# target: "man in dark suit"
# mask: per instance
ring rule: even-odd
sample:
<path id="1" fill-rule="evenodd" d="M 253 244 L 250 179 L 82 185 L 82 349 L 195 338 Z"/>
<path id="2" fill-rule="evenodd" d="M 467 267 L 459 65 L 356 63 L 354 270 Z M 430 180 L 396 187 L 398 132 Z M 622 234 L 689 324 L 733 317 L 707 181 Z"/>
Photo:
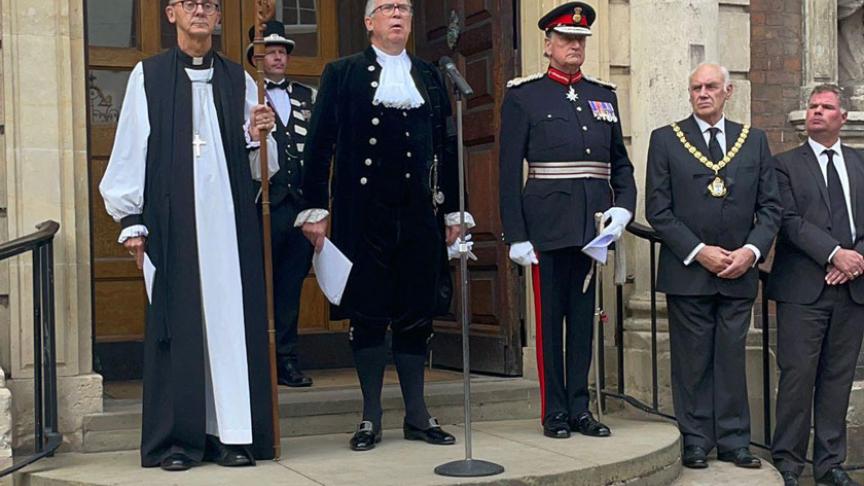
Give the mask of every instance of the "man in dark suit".
<path id="1" fill-rule="evenodd" d="M 312 385 L 312 379 L 303 374 L 299 366 L 297 351 L 299 309 L 303 283 L 309 272 L 313 248 L 300 229 L 294 227 L 294 220 L 303 206 L 300 185 L 303 164 L 302 159 L 311 111 L 317 94 L 315 89 L 284 77 L 295 42 L 285 36 L 285 27 L 281 22 L 273 20 L 266 23 L 263 34 L 266 44 L 266 54 L 262 64 L 266 82 L 266 102 L 276 113 L 276 129 L 273 133 L 277 146 L 279 169 L 271 179 L 270 194 L 272 234 L 274 297 L 276 328 L 278 384 L 292 387 L 307 387 Z M 255 67 L 252 43 L 247 47 L 247 60 Z M 249 31 L 250 43 L 255 37 L 254 25 Z"/>
<path id="2" fill-rule="evenodd" d="M 743 467 L 760 468 L 761 462 L 749 452 L 750 422 L 745 373 L 745 345 L 758 285 L 757 263 L 768 253 L 781 221 L 780 199 L 765 132 L 724 119 L 724 105 L 733 93 L 728 71 L 720 65 L 702 64 L 692 73 L 688 84 L 693 116 L 653 131 L 650 141 L 647 169 L 646 217 L 663 241 L 656 288 L 667 295 L 672 363 L 672 386 L 674 405 L 684 444 L 683 465 L 693 468 L 707 468 L 707 453 L 717 446 L 719 459 Z"/>
<path id="3" fill-rule="evenodd" d="M 330 216 L 331 158 L 336 155 L 332 167 L 332 241 L 354 263 L 340 305 L 331 309 L 331 319 L 350 319 L 349 337 L 363 396 L 363 418 L 349 444 L 354 451 L 371 450 L 381 439 L 381 394 L 387 355 L 385 335 L 389 327 L 392 332 L 392 349 L 406 410 L 403 426 L 403 438 L 448 446 L 456 441 L 430 415 L 424 399 L 424 362 L 433 329 L 433 318 L 448 311 L 452 289 L 447 261 L 448 248 L 460 235 L 456 166 L 448 157 L 446 120 L 450 113 L 450 100 L 440 72 L 434 66 L 407 53 L 406 46 L 411 30 L 414 8 L 410 1 L 368 0 L 365 21 L 371 44 L 365 51 L 333 62 L 325 67 L 307 141 L 303 190 L 309 207 L 296 218 L 307 237 L 320 249 L 324 242 Z M 472 227 L 474 219 L 466 213 L 466 220 Z"/>
<path id="4" fill-rule="evenodd" d="M 820 484 L 857 485 L 840 467 L 846 459 L 846 415 L 853 378 L 864 332 L 864 258 L 864 162 L 859 152 L 841 143 L 840 132 L 847 119 L 839 88 L 830 84 L 815 87 L 810 96 L 806 118 L 808 140 L 802 146 L 776 156 L 776 168 L 784 212 L 766 296 L 777 301 L 778 333 L 778 363 L 781 372 L 777 402 L 777 422 L 772 450 L 773 458 L 787 485 L 796 485 L 804 466 L 811 426 L 811 413 L 814 419 L 813 472 Z"/>
<path id="5" fill-rule="evenodd" d="M 611 435 L 609 428 L 595 419 L 589 410 L 588 374 L 592 358 L 592 341 L 595 298 L 594 279 L 585 282 L 593 266 L 593 260 L 580 250 L 596 236 L 595 214 L 599 212 L 611 221 L 609 231 L 618 239 L 632 217 L 636 203 L 636 188 L 632 167 L 624 142 L 614 86 L 585 76 L 581 69 L 585 56 L 586 40 L 596 16 L 594 8 L 582 2 L 568 2 L 554 9 L 541 18 L 537 26 L 546 33 L 545 50 L 551 64 L 546 72 L 510 81 L 502 109 L 500 172 L 500 208 L 505 240 L 510 246 L 510 258 L 517 264 L 534 267 L 538 375 L 541 383 L 542 421 L 545 436 L 566 439 L 573 431 L 598 438 Z M 528 181 L 524 184 L 523 163 L 528 160 Z M 566 316 L 566 357 L 564 331 Z"/>

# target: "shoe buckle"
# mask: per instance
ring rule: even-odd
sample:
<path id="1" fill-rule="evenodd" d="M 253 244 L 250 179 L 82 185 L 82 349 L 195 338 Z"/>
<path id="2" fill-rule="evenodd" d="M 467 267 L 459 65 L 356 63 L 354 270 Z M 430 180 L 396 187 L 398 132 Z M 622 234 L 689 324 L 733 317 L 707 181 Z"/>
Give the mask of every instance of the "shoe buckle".
<path id="1" fill-rule="evenodd" d="M 358 423 L 357 431 L 360 432 L 373 432 L 374 427 L 371 421 L 362 421 L 359 425 Z"/>
<path id="2" fill-rule="evenodd" d="M 441 427 L 440 426 L 440 425 L 437 419 L 438 418 L 432 417 L 429 420 L 429 424 L 431 428 Z"/>

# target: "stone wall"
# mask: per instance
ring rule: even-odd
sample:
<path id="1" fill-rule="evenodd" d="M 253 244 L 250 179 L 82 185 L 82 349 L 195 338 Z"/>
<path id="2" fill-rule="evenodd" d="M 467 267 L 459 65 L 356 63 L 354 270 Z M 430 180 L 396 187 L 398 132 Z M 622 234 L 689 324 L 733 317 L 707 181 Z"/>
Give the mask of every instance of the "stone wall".
<path id="1" fill-rule="evenodd" d="M 798 133 L 788 120 L 788 113 L 799 109 L 802 82 L 803 10 L 802 0 L 751 0 L 751 62 L 750 79 L 752 86 L 752 115 L 753 125 L 766 130 L 773 153 L 778 153 L 792 148 L 800 143 Z"/>
<path id="2" fill-rule="evenodd" d="M 92 373 L 89 199 L 89 176 L 87 160 L 87 102 L 83 10 L 83 0 L 0 0 L 2 39 L 2 90 L 5 142 L 0 153 L 0 240 L 17 238 L 34 232 L 36 224 L 46 220 L 59 221 L 60 229 L 55 239 L 54 254 L 55 313 L 58 368 L 60 428 L 67 446 L 74 448 L 80 445 L 82 416 L 102 410 L 101 377 Z M 12 412 L 14 420 L 13 444 L 16 448 L 33 440 L 33 352 L 32 260 L 25 255 L 9 261 L 8 272 L 0 269 L 0 364 L 6 373 L 8 387 L 12 394 Z"/>

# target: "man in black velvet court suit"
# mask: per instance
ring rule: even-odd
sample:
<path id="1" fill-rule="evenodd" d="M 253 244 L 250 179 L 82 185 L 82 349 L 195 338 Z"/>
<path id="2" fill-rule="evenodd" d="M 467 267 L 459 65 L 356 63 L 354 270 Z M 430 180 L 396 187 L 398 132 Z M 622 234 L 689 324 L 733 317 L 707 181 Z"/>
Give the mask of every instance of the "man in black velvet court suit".
<path id="1" fill-rule="evenodd" d="M 545 435 L 554 438 L 568 438 L 571 431 L 594 437 L 610 436 L 609 428 L 595 419 L 589 410 L 588 374 L 591 361 L 595 298 L 594 279 L 584 285 L 594 262 L 580 250 L 596 236 L 595 213 L 603 213 L 606 220 L 611 220 L 610 231 L 619 239 L 632 217 L 636 202 L 636 189 L 632 166 L 625 148 L 614 86 L 585 76 L 581 69 L 585 56 L 585 44 L 596 15 L 592 7 L 582 2 L 568 2 L 554 9 L 541 18 L 537 26 L 546 33 L 545 53 L 551 62 L 547 72 L 511 81 L 502 106 L 500 169 L 500 208 L 505 240 L 510 246 L 510 258 L 517 264 L 534 267 L 538 365 L 541 386 L 542 420 Z M 523 190 L 523 160 L 529 161 L 528 181 Z M 565 357 L 563 333 L 565 318 L 567 340 Z"/>
<path id="2" fill-rule="evenodd" d="M 280 22 L 273 20 L 266 23 L 263 36 L 267 46 L 263 69 L 266 80 L 266 102 L 276 113 L 276 129 L 273 134 L 278 146 L 278 172 L 270 179 L 274 298 L 277 340 L 277 367 L 279 384 L 291 387 L 307 387 L 312 385 L 312 379 L 304 375 L 299 367 L 297 349 L 299 308 L 303 283 L 310 270 L 313 247 L 298 228 L 294 228 L 294 221 L 302 206 L 300 187 L 303 164 L 302 159 L 311 111 L 316 97 L 316 90 L 299 82 L 286 80 L 285 73 L 295 42 L 285 37 L 285 26 Z M 254 67 L 253 44 L 247 47 L 247 58 Z M 254 25 L 249 31 L 250 43 L 255 37 Z"/>
<path id="3" fill-rule="evenodd" d="M 685 467 L 707 468 L 707 453 L 716 446 L 719 459 L 740 467 L 757 468 L 762 464 L 749 450 L 750 424 L 745 365 L 745 345 L 758 285 L 756 263 L 768 254 L 781 221 L 780 201 L 768 143 L 764 132 L 725 119 L 724 108 L 733 91 L 728 72 L 722 65 L 702 64 L 691 74 L 688 85 L 693 114 L 684 120 L 657 129 L 651 135 L 647 167 L 646 217 L 662 239 L 656 289 L 666 293 L 668 303 L 673 401 L 684 445 L 682 460 Z"/>
<path id="4" fill-rule="evenodd" d="M 324 242 L 330 214 L 331 157 L 335 155 L 332 180 L 332 239 L 354 264 L 340 305 L 332 308 L 331 319 L 350 319 L 349 336 L 363 395 L 363 418 L 349 444 L 354 451 L 370 450 L 381 440 L 381 394 L 387 355 L 385 333 L 391 328 L 393 355 L 406 408 L 403 428 L 404 438 L 438 444 L 455 444 L 455 438 L 442 430 L 436 419 L 430 416 L 424 398 L 424 362 L 432 332 L 432 318 L 448 311 L 452 289 L 447 262 L 448 244 L 455 244 L 461 229 L 459 225 L 456 165 L 445 158 L 446 120 L 451 111 L 448 93 L 438 70 L 430 64 L 408 54 L 405 49 L 412 26 L 414 8 L 409 0 L 388 1 L 368 0 L 364 17 L 371 44 L 364 52 L 332 62 L 324 70 L 306 145 L 303 191 L 309 207 L 296 218 L 307 236 L 319 250 Z"/>
<path id="5" fill-rule="evenodd" d="M 813 472 L 820 484 L 857 485 L 841 468 L 846 459 L 846 417 L 852 383 L 864 333 L 864 226 L 864 160 L 858 151 L 842 144 L 839 135 L 847 117 L 838 87 L 830 85 L 815 87 L 810 97 L 806 118 L 808 139 L 802 146 L 776 156 L 776 168 L 784 211 L 767 296 L 777 302 L 778 334 L 777 360 L 781 372 L 777 401 L 777 421 L 772 449 L 774 463 L 788 485 L 796 485 L 805 464 L 811 428 L 811 413 L 814 421 Z"/>

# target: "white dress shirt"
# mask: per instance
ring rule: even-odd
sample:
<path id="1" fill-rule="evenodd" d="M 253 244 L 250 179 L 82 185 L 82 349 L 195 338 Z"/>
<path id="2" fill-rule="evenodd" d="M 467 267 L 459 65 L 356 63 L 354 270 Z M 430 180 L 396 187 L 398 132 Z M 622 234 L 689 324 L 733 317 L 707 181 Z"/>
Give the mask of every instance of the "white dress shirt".
<path id="1" fill-rule="evenodd" d="M 726 127 L 725 116 L 722 116 L 720 120 L 715 124 L 711 125 L 694 114 L 694 118 L 703 136 L 706 146 L 710 144 L 710 128 L 717 128 L 719 131 L 717 135 L 717 140 L 724 155 L 725 156 L 727 150 L 726 137 Z"/>
<path id="2" fill-rule="evenodd" d="M 809 137 L 808 142 L 818 161 L 826 188 L 828 183 L 827 174 L 828 155 L 823 152 L 830 150 L 834 150 L 833 163 L 838 174 L 844 193 L 853 242 L 857 239 L 851 200 L 851 192 L 849 182 L 848 174 L 842 149 L 842 144 L 839 138 L 831 147 L 826 147 Z M 828 258 L 829 264 L 836 253 L 841 247 L 837 246 Z"/>
<path id="3" fill-rule="evenodd" d="M 290 96 L 286 90 L 278 88 L 274 88 L 270 89 L 267 89 L 267 95 L 270 103 L 282 122 L 283 126 L 287 125 L 292 114 L 292 108 Z M 282 80 L 276 82 L 276 84 L 280 84 L 284 81 L 284 77 Z"/>
<path id="4" fill-rule="evenodd" d="M 694 118 L 702 134 L 706 145 L 710 145 L 710 128 L 717 128 L 719 131 L 716 137 L 719 145 L 725 157 L 727 151 L 726 136 L 726 123 L 725 116 L 721 116 L 721 118 L 716 124 L 711 125 L 694 114 Z M 701 251 L 706 245 L 700 242 L 693 250 L 684 261 L 685 266 L 689 266 L 696 258 Z M 754 267 L 761 260 L 761 252 L 757 247 L 751 244 L 747 244 L 743 247 L 749 249 L 754 253 L 755 257 Z"/>

